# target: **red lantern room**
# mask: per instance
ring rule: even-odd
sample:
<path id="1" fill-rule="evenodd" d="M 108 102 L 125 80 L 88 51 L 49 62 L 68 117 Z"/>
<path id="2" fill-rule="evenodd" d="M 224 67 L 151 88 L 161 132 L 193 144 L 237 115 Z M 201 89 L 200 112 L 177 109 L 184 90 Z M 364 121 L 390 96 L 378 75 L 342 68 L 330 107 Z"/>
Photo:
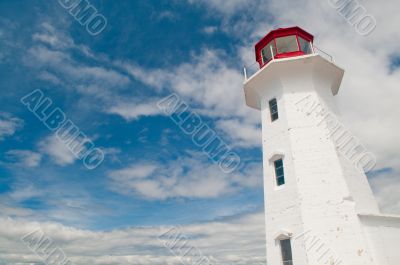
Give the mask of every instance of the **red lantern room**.
<path id="1" fill-rule="evenodd" d="M 270 62 L 271 60 L 284 58 L 300 56 L 313 53 L 313 35 L 298 27 L 291 27 L 289 28 L 281 28 L 274 30 L 270 32 L 255 45 L 256 60 L 259 64 L 261 68 Z"/>

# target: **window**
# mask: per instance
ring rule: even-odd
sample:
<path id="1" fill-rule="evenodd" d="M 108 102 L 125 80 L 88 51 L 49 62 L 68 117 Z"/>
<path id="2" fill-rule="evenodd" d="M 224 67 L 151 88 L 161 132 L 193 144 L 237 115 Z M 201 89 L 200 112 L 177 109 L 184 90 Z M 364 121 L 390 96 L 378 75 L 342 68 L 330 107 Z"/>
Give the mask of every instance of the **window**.
<path id="1" fill-rule="evenodd" d="M 261 52 L 262 54 L 262 58 L 263 62 L 262 63 L 264 64 L 271 60 L 273 58 L 273 54 L 271 54 L 271 47 L 274 54 L 275 52 L 275 50 L 274 41 L 272 41 L 268 43 L 267 46 L 264 47 Z"/>
<path id="2" fill-rule="evenodd" d="M 291 240 L 289 239 L 283 239 L 285 240 L 280 240 L 280 244 L 282 257 L 283 265 L 293 265 L 292 254 L 291 244 Z"/>
<path id="3" fill-rule="evenodd" d="M 279 54 L 283 53 L 294 52 L 299 50 L 297 42 L 296 36 L 292 35 L 294 36 L 290 36 L 278 38 L 276 40 L 277 49 Z"/>
<path id="4" fill-rule="evenodd" d="M 300 37 L 298 37 L 300 49 L 306 54 L 311 54 L 312 52 L 310 44 L 310 42 L 309 42 L 304 39 Z"/>
<path id="5" fill-rule="evenodd" d="M 279 115 L 278 116 L 278 111 L 277 100 L 274 98 L 269 101 L 269 105 L 271 120 L 272 122 L 278 119 Z"/>
<path id="6" fill-rule="evenodd" d="M 279 160 L 275 160 L 274 163 L 275 172 L 276 184 L 278 186 L 284 185 L 285 184 L 284 169 L 283 164 L 283 160 L 281 159 L 277 159 Z"/>

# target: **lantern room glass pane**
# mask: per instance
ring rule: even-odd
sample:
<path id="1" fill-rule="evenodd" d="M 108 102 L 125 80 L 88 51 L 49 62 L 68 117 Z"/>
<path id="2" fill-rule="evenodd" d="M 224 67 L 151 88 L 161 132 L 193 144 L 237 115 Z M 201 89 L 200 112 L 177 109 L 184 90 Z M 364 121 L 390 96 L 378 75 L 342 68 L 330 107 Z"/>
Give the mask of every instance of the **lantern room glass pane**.
<path id="1" fill-rule="evenodd" d="M 272 49 L 272 50 L 275 54 L 275 48 L 274 41 L 272 41 L 268 43 L 267 46 L 264 47 L 261 52 L 262 53 L 262 57 L 263 61 L 264 64 L 271 60 L 273 56 L 271 53 L 271 47 Z"/>
<path id="2" fill-rule="evenodd" d="M 310 44 L 311 43 L 301 37 L 298 37 L 300 49 L 306 54 L 311 54 L 312 52 Z"/>
<path id="3" fill-rule="evenodd" d="M 296 36 L 292 35 L 294 36 L 289 36 L 277 38 L 276 41 L 277 49 L 279 54 L 284 53 L 295 52 L 299 50 L 298 47 Z"/>

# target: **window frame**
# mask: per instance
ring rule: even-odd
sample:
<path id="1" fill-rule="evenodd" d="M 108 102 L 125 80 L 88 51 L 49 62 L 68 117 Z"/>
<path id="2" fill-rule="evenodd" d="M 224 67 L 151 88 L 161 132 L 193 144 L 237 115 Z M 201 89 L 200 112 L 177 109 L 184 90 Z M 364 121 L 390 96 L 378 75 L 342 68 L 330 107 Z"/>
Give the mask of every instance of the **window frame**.
<path id="1" fill-rule="evenodd" d="M 264 65 L 270 61 L 273 60 L 277 53 L 276 44 L 277 43 L 273 40 L 272 40 L 266 44 L 266 46 L 261 49 L 261 60 L 263 65 Z M 264 59 L 263 51 L 266 49 L 267 49 L 267 53 L 271 53 L 271 49 L 268 47 L 272 46 L 272 48 L 273 54 L 271 54 L 271 58 L 267 60 Z"/>
<path id="2" fill-rule="evenodd" d="M 278 101 L 276 97 L 273 98 L 268 101 L 268 103 L 269 109 L 271 122 L 273 122 L 279 119 L 279 114 Z M 273 105 L 271 105 L 271 101 L 272 103 L 274 100 L 275 104 L 276 111 L 273 112 Z"/>
<path id="3" fill-rule="evenodd" d="M 282 264 L 285 265 L 293 265 L 293 255 L 292 244 L 292 240 L 289 238 L 284 238 L 286 239 L 281 239 L 279 240 L 279 244 L 281 255 Z M 288 242 L 289 244 L 289 249 L 286 249 L 288 257 L 289 255 L 290 257 L 290 259 L 286 259 L 285 254 L 286 252 L 283 251 L 283 242 Z"/>
<path id="4" fill-rule="evenodd" d="M 301 36 L 297 36 L 298 41 L 299 51 L 303 52 L 305 55 L 310 54 L 314 53 L 313 52 L 312 48 L 311 47 L 311 42 L 307 41 L 306 39 Z M 304 41 L 304 42 L 307 46 L 307 50 L 303 50 L 301 45 L 300 40 Z M 307 52 L 308 51 L 310 52 Z"/>
<path id="5" fill-rule="evenodd" d="M 277 187 L 281 187 L 285 185 L 286 183 L 284 168 L 284 164 L 283 157 L 282 157 L 275 159 L 273 162 L 274 168 L 275 182 L 275 186 Z M 280 169 L 282 170 L 282 174 L 279 174 L 278 170 Z M 279 162 L 281 163 L 281 166 L 277 166 L 278 161 Z M 280 179 L 283 179 L 283 181 L 281 184 Z"/>

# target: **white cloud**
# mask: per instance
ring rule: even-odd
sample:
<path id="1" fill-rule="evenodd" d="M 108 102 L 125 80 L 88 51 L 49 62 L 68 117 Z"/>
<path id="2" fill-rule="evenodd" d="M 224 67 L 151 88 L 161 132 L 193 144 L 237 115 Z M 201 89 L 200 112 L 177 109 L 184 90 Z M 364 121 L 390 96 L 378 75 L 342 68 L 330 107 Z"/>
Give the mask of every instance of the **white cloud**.
<path id="1" fill-rule="evenodd" d="M 0 112 L 0 141 L 7 137 L 12 136 L 15 132 L 23 127 L 23 120 L 13 116 L 11 114 L 3 112 Z"/>
<path id="2" fill-rule="evenodd" d="M 18 202 L 28 199 L 30 199 L 41 196 L 43 192 L 37 189 L 32 185 L 27 185 L 29 186 L 20 187 L 9 194 L 10 198 L 12 198 L 13 201 L 17 201 Z"/>
<path id="3" fill-rule="evenodd" d="M 242 89 L 243 77 L 241 73 L 236 69 L 230 68 L 223 59 L 228 55 L 219 51 L 204 50 L 201 54 L 192 58 L 191 62 L 181 64 L 173 69 L 149 69 L 141 68 L 127 63 L 122 64 L 134 78 L 158 90 L 167 89 L 174 91 L 185 99 L 201 105 L 202 109 L 204 113 L 214 117 L 227 117 L 236 116 L 245 117 L 249 121 L 259 122 L 259 118 L 256 112 L 246 107 L 244 103 L 244 97 Z"/>
<path id="4" fill-rule="evenodd" d="M 1 203 L 0 204 L 0 215 L 2 218 L 11 217 L 26 217 L 32 215 L 33 211 L 31 209 L 16 207 L 12 207 L 8 205 Z"/>
<path id="5" fill-rule="evenodd" d="M 39 150 L 43 153 L 51 157 L 51 158 L 57 165 L 64 166 L 71 164 L 73 164 L 76 159 L 75 155 L 73 154 L 71 150 L 69 150 L 65 143 L 60 140 L 55 134 L 53 134 L 40 141 L 39 144 Z"/>
<path id="6" fill-rule="evenodd" d="M 395 214 L 400 214 L 400 193 L 398 192 L 400 189 L 399 173 L 392 170 L 387 170 L 382 173 L 376 175 L 378 176 L 371 177 L 370 180 L 373 189 L 381 209 L 383 212 Z"/>
<path id="7" fill-rule="evenodd" d="M 225 134 L 224 139 L 232 146 L 248 148 L 259 147 L 261 143 L 260 117 L 258 111 L 249 108 L 245 105 L 244 94 L 242 88 L 243 77 L 241 73 L 238 69 L 230 68 L 223 59 L 228 55 L 221 51 L 213 51 L 205 50 L 199 55 L 193 56 L 191 62 L 181 64 L 171 70 L 161 69 L 146 69 L 127 62 L 116 62 L 115 64 L 123 69 L 133 77 L 138 80 L 151 87 L 157 92 L 165 90 L 169 90 L 174 92 L 181 96 L 183 101 L 187 102 L 194 111 L 201 115 L 210 117 L 216 120 L 216 128 Z M 142 116 L 151 116 L 160 114 L 160 110 L 156 108 L 156 103 L 151 101 L 146 103 L 120 103 L 108 109 L 107 112 L 117 114 L 128 120 L 136 119 Z M 147 187 L 155 183 L 146 183 Z"/>
<path id="8" fill-rule="evenodd" d="M 227 137 L 231 138 L 231 143 L 236 146 L 243 147 L 261 147 L 261 128 L 255 124 L 247 123 L 246 120 L 241 121 L 240 119 L 222 119 L 217 122 L 217 128 L 223 131 Z"/>
<path id="9" fill-rule="evenodd" d="M 139 164 L 137 165 L 133 165 L 129 167 L 122 169 L 116 170 L 114 171 L 110 174 L 113 179 L 117 181 L 121 181 L 133 179 L 140 179 L 145 178 L 152 174 L 157 168 L 157 166 L 152 164 Z"/>
<path id="10" fill-rule="evenodd" d="M 148 70 L 139 66 L 138 65 L 122 61 L 115 61 L 114 64 L 125 71 L 136 79 L 156 89 L 158 90 L 156 91 L 161 91 L 163 87 L 168 81 L 172 76 L 173 74 L 166 71 L 167 70 L 159 69 L 153 70 L 150 75 Z"/>
<path id="11" fill-rule="evenodd" d="M 124 103 L 120 102 L 113 106 L 105 109 L 105 112 L 112 114 L 116 114 L 122 117 L 127 120 L 134 120 L 139 118 L 143 116 L 152 116 L 159 115 L 163 114 L 161 110 L 157 106 L 157 102 L 155 99 L 154 101 L 150 101 L 143 103 L 138 102 L 136 103 Z"/>
<path id="12" fill-rule="evenodd" d="M 232 0 L 228 1 L 220 0 L 189 0 L 187 1 L 191 4 L 198 4 L 205 5 L 210 7 L 214 10 L 225 15 L 229 16 L 233 15 L 237 12 L 245 9 L 249 9 L 255 6 L 255 3 L 259 1 L 252 2 L 245 0 Z"/>
<path id="13" fill-rule="evenodd" d="M 57 31 L 53 26 L 48 23 L 45 22 L 40 25 L 41 27 L 41 32 L 34 33 L 31 38 L 35 41 L 41 42 L 47 44 L 53 48 L 58 49 L 63 49 L 70 48 L 74 46 L 74 42 L 70 37 L 63 34 L 62 31 Z"/>
<path id="14" fill-rule="evenodd" d="M 204 28 L 203 27 L 203 32 L 209 35 L 213 34 L 214 33 L 218 30 L 218 27 L 216 26 L 208 26 Z"/>
<path id="15" fill-rule="evenodd" d="M 214 198 L 231 193 L 245 187 L 256 187 L 261 184 L 262 179 L 261 175 L 262 171 L 260 165 L 251 163 L 246 166 L 243 173 L 239 172 L 235 172 L 229 175 L 222 172 L 220 168 L 211 162 L 202 161 L 200 155 L 188 158 L 183 158 L 164 164 L 149 162 L 134 164 L 125 168 L 109 172 L 109 176 L 112 182 L 112 189 L 117 192 L 125 194 L 143 197 L 150 200 L 154 199 L 183 198 Z"/>
<path id="16" fill-rule="evenodd" d="M 210 115 L 221 116 L 227 116 L 227 117 L 247 114 L 248 112 L 243 103 L 244 96 L 242 94 L 242 83 L 243 79 L 241 74 L 236 70 L 228 67 L 223 61 L 224 53 L 220 53 L 213 51 L 205 51 L 200 57 L 196 58 L 194 62 L 189 64 L 185 64 L 178 67 L 176 73 L 171 81 L 172 88 L 178 93 L 195 101 L 202 104 L 205 109 L 209 110 Z"/>
<path id="17" fill-rule="evenodd" d="M 81 230 L 55 223 L 43 223 L 31 222 L 8 218 L 0 218 L 0 244 L 3 250 L 0 255 L 0 260 L 6 261 L 13 264 L 20 263 L 37 263 L 41 262 L 40 258 L 29 250 L 20 239 L 25 235 L 40 230 L 52 240 L 54 246 L 61 248 L 72 262 L 76 264 L 113 264 L 162 265 L 166 264 L 173 265 L 181 264 L 181 257 L 175 257 L 168 249 L 163 246 L 163 242 L 159 241 L 158 237 L 173 227 L 141 227 L 105 232 L 97 232 L 86 230 Z M 211 258 L 215 264 L 232 264 L 245 265 L 265 263 L 264 213 L 255 213 L 219 221 L 180 226 L 177 231 L 187 238 L 187 244 L 198 249 L 205 255 Z"/>
<path id="18" fill-rule="evenodd" d="M 61 83 L 61 82 L 55 75 L 50 73 L 46 71 L 41 72 L 38 76 L 38 78 L 42 80 L 47 81 L 56 85 L 60 85 Z"/>
<path id="19" fill-rule="evenodd" d="M 153 15 L 154 19 L 159 20 L 164 20 L 175 21 L 179 18 L 178 14 L 174 13 L 170 11 L 163 11 L 161 12 L 153 13 Z"/>
<path id="20" fill-rule="evenodd" d="M 79 82 L 80 84 L 89 82 L 91 84 L 96 84 L 102 88 L 112 86 L 121 86 L 129 84 L 129 78 L 119 73 L 114 70 L 96 66 L 88 66 L 75 61 L 68 52 L 61 50 L 52 50 L 39 44 L 29 49 L 28 52 L 29 57 L 27 62 L 38 68 L 40 67 L 45 69 L 48 67 L 54 69 L 54 72 L 58 72 L 64 80 L 68 80 L 68 82 Z"/>
<path id="21" fill-rule="evenodd" d="M 121 162 L 118 157 L 118 156 L 121 152 L 121 149 L 112 147 L 108 148 L 102 148 L 102 150 L 107 158 L 111 160 L 113 162 Z"/>
<path id="22" fill-rule="evenodd" d="M 38 153 L 28 150 L 10 150 L 6 152 L 6 156 L 11 160 L 18 164 L 28 167 L 35 167 L 39 165 L 41 160 L 41 155 Z"/>
<path id="23" fill-rule="evenodd" d="M 39 32 L 32 34 L 33 44 L 28 50 L 24 59 L 25 64 L 40 71 L 38 78 L 70 89 L 74 89 L 82 95 L 90 96 L 90 100 L 100 100 L 107 101 L 111 99 L 114 91 L 124 89 L 130 82 L 129 77 L 114 69 L 112 65 L 107 63 L 108 59 L 105 55 L 101 54 L 96 55 L 86 46 L 74 43 L 73 39 L 63 31 L 54 29 L 54 27 L 47 23 L 40 24 Z M 76 58 L 77 51 L 81 55 L 96 62 L 96 64 L 90 64 Z"/>
<path id="24" fill-rule="evenodd" d="M 55 50 L 64 51 L 73 50 L 79 52 L 87 57 L 91 58 L 96 59 L 96 57 L 90 49 L 89 47 L 81 44 L 76 44 L 72 38 L 64 31 L 59 28 L 55 28 L 47 22 L 44 22 L 39 25 L 39 30 L 32 35 L 32 40 L 36 42 L 36 44 L 43 44 L 47 47 L 51 47 L 51 49 Z"/>

